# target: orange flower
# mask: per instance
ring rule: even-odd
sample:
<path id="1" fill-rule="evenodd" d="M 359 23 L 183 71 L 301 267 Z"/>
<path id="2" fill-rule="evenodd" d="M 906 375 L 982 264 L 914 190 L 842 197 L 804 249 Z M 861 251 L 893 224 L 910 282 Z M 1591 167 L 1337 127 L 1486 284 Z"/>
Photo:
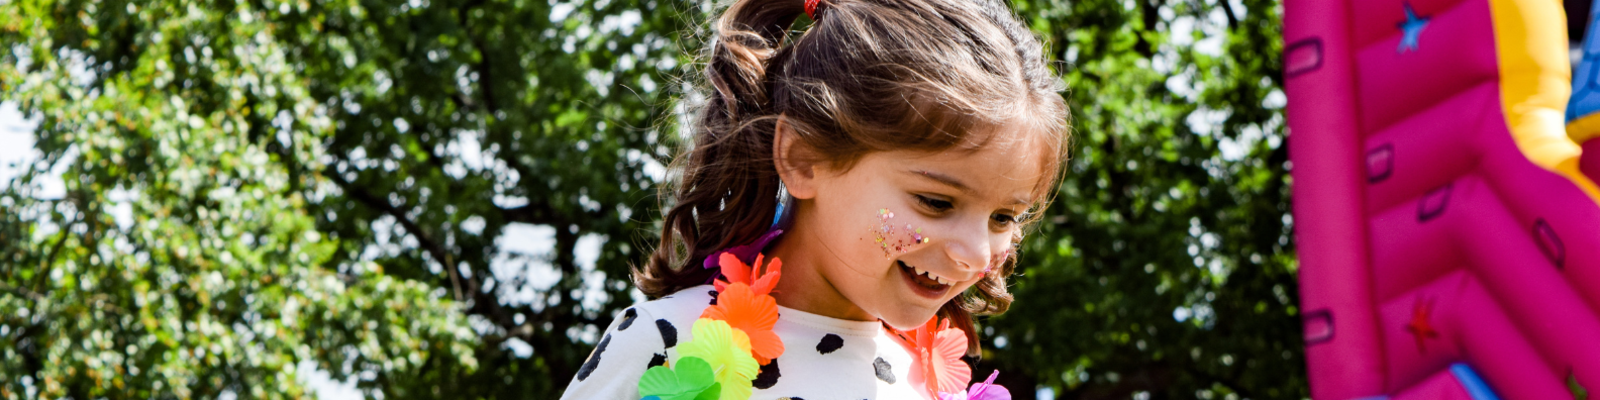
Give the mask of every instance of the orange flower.
<path id="1" fill-rule="evenodd" d="M 911 382 L 923 382 L 932 398 L 939 398 L 939 393 L 956 393 L 964 389 L 971 377 L 970 367 L 961 358 L 967 350 L 967 341 L 966 334 L 958 328 L 952 327 L 950 320 L 941 320 L 936 316 L 925 324 L 908 332 L 896 331 L 902 344 L 909 348 L 917 359 L 917 366 L 912 370 Z"/>
<path id="2" fill-rule="evenodd" d="M 730 326 L 743 332 L 749 337 L 752 356 L 762 365 L 766 365 L 784 352 L 784 345 L 776 333 L 771 330 L 778 319 L 777 307 L 775 301 L 771 296 L 756 293 L 750 286 L 742 282 L 735 282 L 724 286 L 717 298 L 717 304 L 706 309 L 700 317 L 724 321 Z"/>
<path id="3" fill-rule="evenodd" d="M 758 253 L 753 265 L 746 265 L 736 256 L 730 252 L 723 252 L 719 259 L 722 278 L 718 278 L 714 284 L 718 293 L 723 292 L 730 283 L 743 283 L 749 286 L 756 295 L 768 295 L 775 286 L 781 275 L 781 260 L 775 258 L 768 264 L 764 270 L 758 270 L 762 263 L 764 255 Z"/>

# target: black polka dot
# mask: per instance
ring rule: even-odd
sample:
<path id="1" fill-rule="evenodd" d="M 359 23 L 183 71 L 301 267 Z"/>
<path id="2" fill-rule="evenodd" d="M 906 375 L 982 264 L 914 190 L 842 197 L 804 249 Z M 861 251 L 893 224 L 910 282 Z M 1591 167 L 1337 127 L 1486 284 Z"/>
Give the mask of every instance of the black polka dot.
<path id="1" fill-rule="evenodd" d="M 666 355 L 661 353 L 655 353 L 650 361 L 647 366 L 647 369 L 653 367 L 658 366 L 665 365 L 667 360 Z"/>
<path id="2" fill-rule="evenodd" d="M 839 349 L 843 346 L 843 341 L 841 337 L 835 334 L 830 334 L 825 335 L 817 345 L 816 348 L 819 353 L 824 355 L 829 354 Z"/>
<path id="3" fill-rule="evenodd" d="M 717 301 L 719 293 L 714 290 L 712 290 L 708 292 L 710 299 L 709 304 L 715 306 L 713 305 L 717 305 Z"/>
<path id="4" fill-rule="evenodd" d="M 619 325 L 617 331 L 622 331 L 628 329 L 637 317 L 637 313 L 635 309 L 630 308 L 625 311 L 623 318 L 623 321 Z"/>
<path id="5" fill-rule="evenodd" d="M 675 327 L 671 323 L 664 319 L 659 319 L 655 322 L 660 332 L 665 348 L 671 348 L 675 346 L 677 342 L 677 337 L 678 333 Z"/>
<path id="6" fill-rule="evenodd" d="M 752 381 L 752 385 L 758 389 L 768 389 L 775 385 L 781 375 L 780 373 L 777 359 L 772 359 L 770 363 L 761 367 L 758 376 Z"/>
<path id="7" fill-rule="evenodd" d="M 580 368 L 577 375 L 577 379 L 581 381 L 585 379 L 594 372 L 601 360 L 602 355 L 608 346 L 611 339 L 611 335 L 607 334 L 593 351 L 588 359 Z"/>
<path id="8" fill-rule="evenodd" d="M 877 377 L 887 383 L 892 384 L 896 383 L 896 379 L 892 372 L 892 368 L 889 363 L 879 356 L 875 360 L 873 364 L 875 371 Z"/>

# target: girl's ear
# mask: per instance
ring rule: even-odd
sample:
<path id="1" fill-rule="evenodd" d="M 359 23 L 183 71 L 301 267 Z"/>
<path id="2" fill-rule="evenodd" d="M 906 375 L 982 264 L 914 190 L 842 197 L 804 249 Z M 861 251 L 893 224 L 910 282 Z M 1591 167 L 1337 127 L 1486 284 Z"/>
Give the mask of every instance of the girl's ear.
<path id="1" fill-rule="evenodd" d="M 819 158 L 814 150 L 799 142 L 798 134 L 788 122 L 785 116 L 780 115 L 776 124 L 773 146 L 773 161 L 780 178 L 789 194 L 797 199 L 809 199 L 815 197 L 817 190 L 817 172 Z"/>

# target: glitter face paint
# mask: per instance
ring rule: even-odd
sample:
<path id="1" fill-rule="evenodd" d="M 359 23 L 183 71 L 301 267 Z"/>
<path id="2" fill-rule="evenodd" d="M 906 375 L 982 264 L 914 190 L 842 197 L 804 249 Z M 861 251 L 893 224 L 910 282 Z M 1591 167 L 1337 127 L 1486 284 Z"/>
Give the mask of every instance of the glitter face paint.
<path id="1" fill-rule="evenodd" d="M 1008 260 L 1012 251 L 1012 248 L 1008 248 L 1003 251 L 995 255 L 995 258 L 991 260 L 988 266 L 982 271 L 982 275 L 988 276 L 996 266 L 1000 265 Z"/>
<path id="2" fill-rule="evenodd" d="M 891 259 L 894 255 L 907 253 L 917 245 L 929 243 L 931 238 L 923 235 L 923 230 L 908 224 L 897 226 L 893 221 L 895 214 L 887 208 L 883 208 L 878 211 L 877 218 L 870 224 L 868 229 L 874 238 L 874 242 L 883 252 L 886 259 Z"/>

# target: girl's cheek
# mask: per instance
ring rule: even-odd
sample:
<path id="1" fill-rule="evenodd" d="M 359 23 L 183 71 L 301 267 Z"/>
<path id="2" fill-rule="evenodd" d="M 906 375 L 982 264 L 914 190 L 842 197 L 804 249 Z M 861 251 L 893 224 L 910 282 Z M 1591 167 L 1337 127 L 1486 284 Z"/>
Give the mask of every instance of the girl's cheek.
<path id="1" fill-rule="evenodd" d="M 871 238 L 873 246 L 877 247 L 884 255 L 886 260 L 892 259 L 894 255 L 907 253 L 920 246 L 931 242 L 931 238 L 925 235 L 922 228 L 909 223 L 901 223 L 895 220 L 895 213 L 887 208 L 882 208 L 868 221 L 867 234 L 863 239 Z"/>
<path id="2" fill-rule="evenodd" d="M 983 271 L 982 276 L 987 276 L 996 270 L 1008 260 L 1013 250 L 1013 245 L 1008 243 L 1005 246 L 1004 250 L 994 254 L 987 267 Z"/>

